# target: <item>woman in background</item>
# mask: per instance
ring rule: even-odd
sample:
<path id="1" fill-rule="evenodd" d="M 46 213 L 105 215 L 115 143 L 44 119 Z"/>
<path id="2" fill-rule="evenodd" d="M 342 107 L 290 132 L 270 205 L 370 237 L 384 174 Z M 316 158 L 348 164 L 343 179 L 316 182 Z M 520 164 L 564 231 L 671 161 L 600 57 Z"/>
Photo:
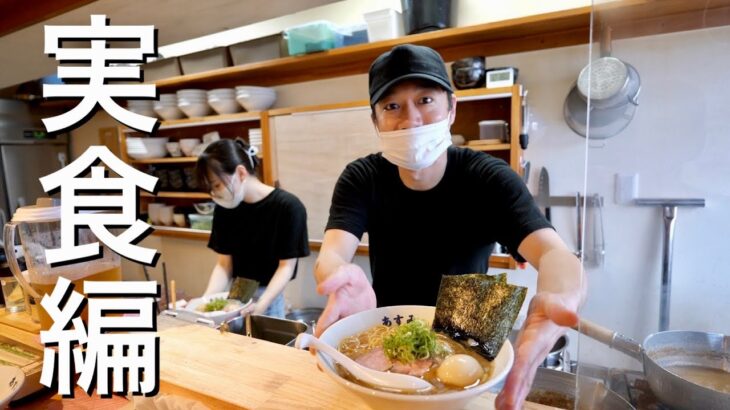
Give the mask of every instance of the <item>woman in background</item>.
<path id="1" fill-rule="evenodd" d="M 259 164 L 255 149 L 240 139 L 223 139 L 210 144 L 197 161 L 197 173 L 202 185 L 207 188 L 216 204 L 211 235 L 207 246 L 218 254 L 218 260 L 211 274 L 205 294 L 211 294 L 228 290 L 233 278 L 242 277 L 256 280 L 261 285 L 246 312 L 284 318 L 285 306 L 283 292 L 288 282 L 296 276 L 298 258 L 309 255 L 309 250 L 305 208 L 297 197 L 281 189 L 264 184 L 255 175 Z"/>

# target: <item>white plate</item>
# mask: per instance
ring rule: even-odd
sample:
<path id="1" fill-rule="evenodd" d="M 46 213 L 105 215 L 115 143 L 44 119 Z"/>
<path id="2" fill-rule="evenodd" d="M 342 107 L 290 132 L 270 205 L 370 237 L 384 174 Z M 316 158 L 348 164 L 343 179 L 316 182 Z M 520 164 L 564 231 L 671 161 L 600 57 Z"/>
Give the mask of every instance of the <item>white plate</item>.
<path id="1" fill-rule="evenodd" d="M 240 313 L 240 311 L 247 307 L 253 300 L 244 303 L 232 311 L 227 312 L 223 311 L 205 312 L 201 312 L 197 311 L 197 307 L 205 304 L 216 298 L 228 298 L 228 292 L 220 292 L 198 298 L 191 299 L 184 308 L 184 310 L 202 317 L 213 321 L 217 324 L 237 317 Z"/>
<path id="2" fill-rule="evenodd" d="M 17 367 L 0 365 L 0 409 L 3 409 L 13 398 L 23 385 L 25 378 L 23 371 Z"/>

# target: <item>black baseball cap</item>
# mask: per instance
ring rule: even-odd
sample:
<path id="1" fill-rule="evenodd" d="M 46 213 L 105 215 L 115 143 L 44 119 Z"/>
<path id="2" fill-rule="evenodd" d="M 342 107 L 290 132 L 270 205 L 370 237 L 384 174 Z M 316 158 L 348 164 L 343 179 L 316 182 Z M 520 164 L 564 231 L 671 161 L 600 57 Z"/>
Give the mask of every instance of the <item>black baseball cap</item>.
<path id="1" fill-rule="evenodd" d="M 436 51 L 428 47 L 409 44 L 404 44 L 395 47 L 376 58 L 369 69 L 369 86 L 370 102 L 372 106 L 379 101 L 390 87 L 405 79 L 422 79 L 432 81 L 449 92 L 453 92 L 443 59 Z"/>

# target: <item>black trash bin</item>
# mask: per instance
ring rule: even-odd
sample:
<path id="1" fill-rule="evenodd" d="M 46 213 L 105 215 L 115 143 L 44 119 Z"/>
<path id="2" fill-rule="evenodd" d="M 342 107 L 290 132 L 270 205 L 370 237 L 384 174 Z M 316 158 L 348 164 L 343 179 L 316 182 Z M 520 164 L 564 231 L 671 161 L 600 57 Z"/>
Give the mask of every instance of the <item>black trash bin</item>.
<path id="1" fill-rule="evenodd" d="M 438 30 L 450 27 L 451 23 L 450 19 L 451 15 L 451 0 L 401 0 L 402 10 L 402 14 L 404 22 L 404 27 L 406 34 L 412 34 Z"/>

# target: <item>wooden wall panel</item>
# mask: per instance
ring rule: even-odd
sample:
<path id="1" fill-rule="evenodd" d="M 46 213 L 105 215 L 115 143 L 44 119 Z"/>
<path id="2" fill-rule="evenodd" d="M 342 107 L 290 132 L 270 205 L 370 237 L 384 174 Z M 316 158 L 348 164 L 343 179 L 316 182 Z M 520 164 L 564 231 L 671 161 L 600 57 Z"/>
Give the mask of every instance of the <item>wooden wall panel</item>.
<path id="1" fill-rule="evenodd" d="M 271 117 L 271 134 L 276 143 L 276 153 L 278 161 L 278 178 L 281 187 L 299 197 L 307 208 L 309 237 L 314 240 L 321 240 L 328 217 L 332 194 L 337 179 L 348 163 L 360 157 L 378 151 L 377 137 L 371 120 L 369 106 L 339 110 L 335 110 L 297 113 Z"/>

